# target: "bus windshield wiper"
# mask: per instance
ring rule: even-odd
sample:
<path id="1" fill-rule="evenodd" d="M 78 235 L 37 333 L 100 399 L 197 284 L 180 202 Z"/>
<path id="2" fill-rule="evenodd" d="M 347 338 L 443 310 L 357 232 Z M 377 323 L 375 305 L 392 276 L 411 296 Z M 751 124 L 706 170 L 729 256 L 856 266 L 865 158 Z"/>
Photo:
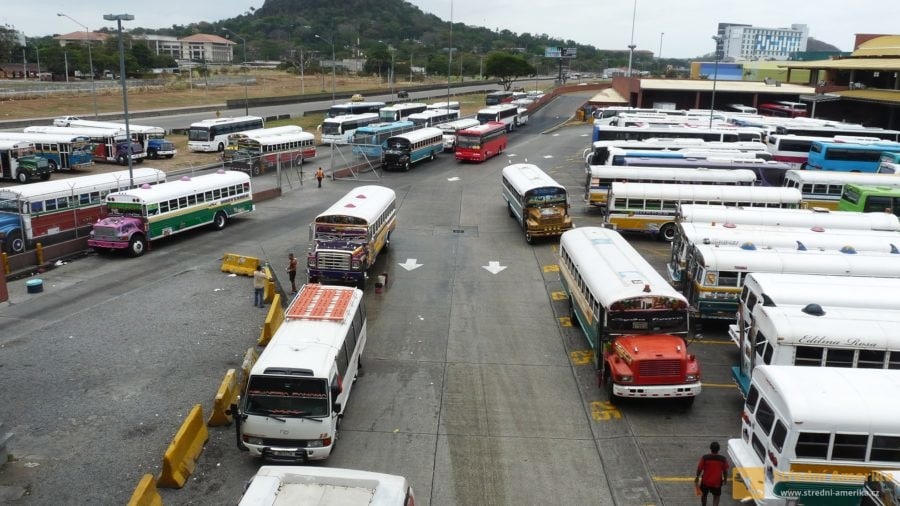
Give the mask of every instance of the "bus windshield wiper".
<path id="1" fill-rule="evenodd" d="M 266 415 L 270 418 L 283 422 L 283 423 L 287 421 L 283 418 L 282 417 L 271 414 Z"/>

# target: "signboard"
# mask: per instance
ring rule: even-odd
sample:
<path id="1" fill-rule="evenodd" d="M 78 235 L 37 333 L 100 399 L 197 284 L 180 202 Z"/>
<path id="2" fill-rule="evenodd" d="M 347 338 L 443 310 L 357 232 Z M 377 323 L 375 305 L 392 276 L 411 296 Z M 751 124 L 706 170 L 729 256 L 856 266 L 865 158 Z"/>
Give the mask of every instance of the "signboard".
<path id="1" fill-rule="evenodd" d="M 547 46 L 549 47 L 545 47 L 545 52 L 544 57 L 549 58 L 576 58 L 577 48 L 567 48 L 559 46 L 555 47 L 551 47 Z"/>

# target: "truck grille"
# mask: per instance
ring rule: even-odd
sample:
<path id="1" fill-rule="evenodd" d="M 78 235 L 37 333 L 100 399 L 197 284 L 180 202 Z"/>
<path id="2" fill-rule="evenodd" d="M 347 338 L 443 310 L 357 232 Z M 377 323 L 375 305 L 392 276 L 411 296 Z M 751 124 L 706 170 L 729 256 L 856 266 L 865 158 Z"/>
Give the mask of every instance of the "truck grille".
<path id="1" fill-rule="evenodd" d="M 316 264 L 317 268 L 327 270 L 339 270 L 350 271 L 350 256 L 348 253 L 338 252 L 320 252 L 316 254 Z"/>
<path id="2" fill-rule="evenodd" d="M 675 359 L 669 360 L 642 360 L 639 365 L 639 374 L 643 377 L 677 377 L 681 375 L 681 364 L 679 360 Z"/>
<path id="3" fill-rule="evenodd" d="M 99 227 L 95 226 L 92 230 L 95 238 L 115 239 L 117 236 L 116 229 L 111 227 Z"/>

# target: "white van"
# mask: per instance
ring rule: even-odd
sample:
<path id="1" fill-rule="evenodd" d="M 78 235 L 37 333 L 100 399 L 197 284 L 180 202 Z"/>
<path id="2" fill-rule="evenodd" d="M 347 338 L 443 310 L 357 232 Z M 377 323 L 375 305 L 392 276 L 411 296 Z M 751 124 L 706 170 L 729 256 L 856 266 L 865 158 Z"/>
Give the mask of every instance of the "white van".
<path id="1" fill-rule="evenodd" d="M 238 506 L 264 506 L 287 505 L 322 506 L 338 505 L 347 506 L 415 506 L 413 490 L 405 477 L 395 475 L 348 469 L 304 466 L 262 466 L 247 486 Z"/>

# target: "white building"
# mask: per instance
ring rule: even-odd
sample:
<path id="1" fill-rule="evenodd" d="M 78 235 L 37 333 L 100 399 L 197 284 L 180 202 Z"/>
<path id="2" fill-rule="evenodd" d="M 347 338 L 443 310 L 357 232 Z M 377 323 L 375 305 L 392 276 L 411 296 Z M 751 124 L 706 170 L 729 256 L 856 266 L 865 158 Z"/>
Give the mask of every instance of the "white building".
<path id="1" fill-rule="evenodd" d="M 788 60 L 790 53 L 806 51 L 809 31 L 806 24 L 792 24 L 790 28 L 769 28 L 738 24 L 720 23 L 718 33 L 722 40 L 721 44 L 717 46 L 718 53 L 722 59 L 734 61 L 751 60 Z"/>

